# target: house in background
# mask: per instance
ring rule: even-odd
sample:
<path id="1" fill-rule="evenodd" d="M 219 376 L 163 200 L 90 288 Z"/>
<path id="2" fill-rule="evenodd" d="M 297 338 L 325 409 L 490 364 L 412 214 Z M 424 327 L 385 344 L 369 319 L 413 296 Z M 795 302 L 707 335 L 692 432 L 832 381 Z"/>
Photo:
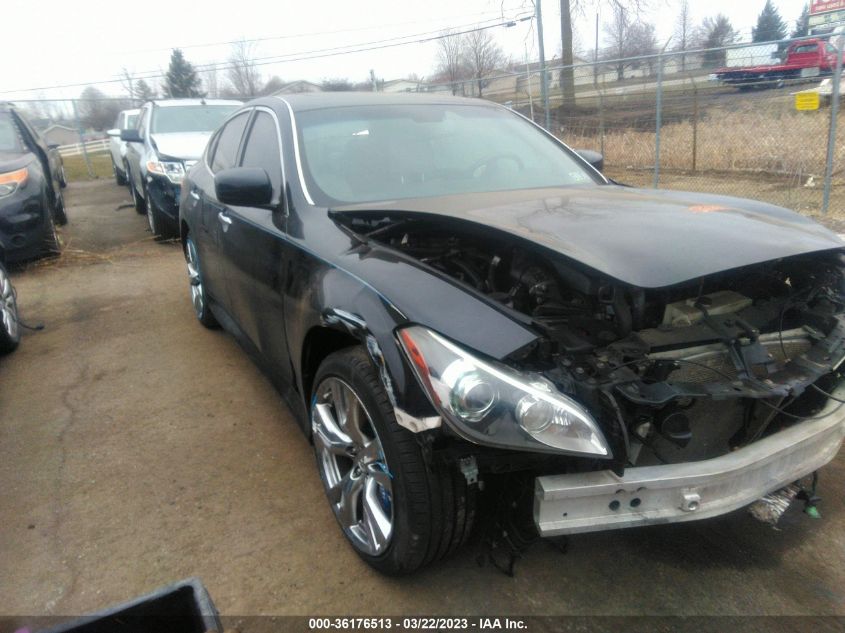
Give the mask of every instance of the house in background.
<path id="1" fill-rule="evenodd" d="M 51 124 L 41 132 L 42 136 L 48 144 L 67 145 L 79 142 L 79 133 L 73 128 L 58 124 Z"/>
<path id="2" fill-rule="evenodd" d="M 421 82 L 404 79 L 396 79 L 383 82 L 379 89 L 380 92 L 390 93 L 409 92 L 419 92 L 421 89 Z"/>
<path id="3" fill-rule="evenodd" d="M 281 88 L 273 93 L 271 94 L 274 96 L 279 95 L 304 93 L 323 92 L 323 88 L 318 84 L 304 80 L 298 80 L 286 84 Z"/>

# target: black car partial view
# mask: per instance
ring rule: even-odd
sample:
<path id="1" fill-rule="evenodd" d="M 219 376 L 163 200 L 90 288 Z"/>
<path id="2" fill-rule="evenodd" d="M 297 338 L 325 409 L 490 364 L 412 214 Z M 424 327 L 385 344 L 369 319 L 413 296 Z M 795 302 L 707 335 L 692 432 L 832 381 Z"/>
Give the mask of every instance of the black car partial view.
<path id="1" fill-rule="evenodd" d="M 239 100 L 169 99 L 146 102 L 141 108 L 135 120 L 135 127 L 121 130 L 120 138 L 126 145 L 124 160 L 124 173 L 137 213 L 146 214 L 150 230 L 154 236 L 168 238 L 176 236 L 180 188 L 186 169 L 193 165 L 202 153 L 212 133 L 228 115 L 242 104 Z"/>
<path id="2" fill-rule="evenodd" d="M 49 146 L 18 110 L 10 104 L 0 104 L 0 261 L 14 262 L 59 252 L 59 243 L 55 227 L 67 223 L 62 189 L 66 184 L 62 160 L 55 146 Z"/>
<path id="3" fill-rule="evenodd" d="M 845 355 L 845 246 L 834 233 L 793 212 L 763 203 L 715 195 L 639 189 L 614 184 L 584 158 L 523 116 L 487 101 L 441 96 L 334 93 L 261 98 L 241 107 L 218 129 L 182 184 L 179 221 L 193 307 L 202 325 L 229 330 L 276 384 L 311 442 L 330 506 L 351 547 L 369 564 L 385 573 L 409 573 L 455 550 L 469 535 L 481 500 L 503 482 L 520 489 L 528 507 L 513 503 L 542 537 L 708 518 L 745 506 L 819 469 L 836 455 L 845 432 L 840 367 Z"/>

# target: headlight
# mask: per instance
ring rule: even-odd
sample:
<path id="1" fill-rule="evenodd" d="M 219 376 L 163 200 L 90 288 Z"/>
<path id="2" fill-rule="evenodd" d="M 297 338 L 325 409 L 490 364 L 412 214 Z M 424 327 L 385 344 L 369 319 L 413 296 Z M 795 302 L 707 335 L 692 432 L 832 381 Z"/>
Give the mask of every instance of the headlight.
<path id="1" fill-rule="evenodd" d="M 180 184 L 184 178 L 185 172 L 183 163 L 176 161 L 148 161 L 146 165 L 148 172 L 166 176 L 173 184 Z"/>
<path id="2" fill-rule="evenodd" d="M 10 195 L 15 192 L 18 188 L 22 188 L 26 183 L 28 179 L 28 168 L 23 168 L 12 172 L 0 173 L 0 198 Z"/>
<path id="3" fill-rule="evenodd" d="M 479 359 L 434 332 L 419 326 L 412 326 L 398 331 L 399 341 L 428 397 L 440 413 L 458 434 L 475 443 L 526 450 L 580 454 L 610 457 L 609 447 L 597 423 L 587 411 L 574 400 L 558 392 L 552 383 L 540 375 L 519 372 L 501 364 Z"/>

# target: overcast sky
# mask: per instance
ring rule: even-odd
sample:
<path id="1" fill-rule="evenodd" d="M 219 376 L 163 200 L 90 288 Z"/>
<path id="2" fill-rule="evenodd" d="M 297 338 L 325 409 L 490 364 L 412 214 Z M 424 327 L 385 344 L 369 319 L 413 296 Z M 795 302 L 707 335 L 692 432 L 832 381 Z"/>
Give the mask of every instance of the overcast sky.
<path id="1" fill-rule="evenodd" d="M 315 51 L 413 36 L 433 35 L 446 28 L 469 28 L 480 22 L 488 23 L 534 12 L 529 0 L 430 0 L 409 2 L 404 0 L 307 0 L 303 1 L 231 0 L 175 1 L 146 3 L 93 0 L 2 0 L 4 30 L 0 43 L 4 63 L 0 83 L 0 98 L 13 99 L 75 97 L 83 86 L 59 87 L 68 84 L 95 84 L 109 95 L 122 95 L 120 83 L 96 83 L 115 79 L 124 67 L 134 74 L 155 73 L 166 69 L 171 47 L 182 47 L 187 59 L 196 65 L 226 61 L 232 40 L 268 38 L 255 44 L 255 56 L 261 58 L 286 55 L 296 58 L 316 55 Z M 422 77 L 434 72 L 436 43 L 430 42 L 260 66 L 263 76 L 277 75 L 284 80 L 342 78 L 361 82 L 373 68 L 378 77 L 390 80 L 414 73 Z M 729 16 L 735 28 L 747 39 L 765 0 L 692 0 L 695 23 L 720 12 Z M 533 20 L 509 28 L 499 27 L 491 30 L 509 57 L 522 60 L 526 53 L 536 60 L 537 46 Z M 542 0 L 546 56 L 560 54 L 559 4 L 554 0 Z M 644 17 L 654 22 L 661 42 L 672 35 L 678 2 L 674 0 L 650 0 L 653 10 Z M 595 8 L 576 22 L 577 40 L 585 50 L 593 47 Z M 804 4 L 804 0 L 773 0 L 791 29 Z M 149 80 L 157 86 L 161 79 Z"/>

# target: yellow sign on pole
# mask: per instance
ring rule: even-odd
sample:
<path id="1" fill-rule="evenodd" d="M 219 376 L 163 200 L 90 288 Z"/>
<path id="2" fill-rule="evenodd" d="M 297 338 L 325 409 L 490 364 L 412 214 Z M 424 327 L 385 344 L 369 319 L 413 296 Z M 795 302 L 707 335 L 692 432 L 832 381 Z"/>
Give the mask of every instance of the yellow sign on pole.
<path id="1" fill-rule="evenodd" d="M 812 91 L 814 92 L 801 92 L 795 94 L 795 108 L 799 111 L 809 111 L 818 110 L 820 107 L 820 96 L 819 92 Z"/>

